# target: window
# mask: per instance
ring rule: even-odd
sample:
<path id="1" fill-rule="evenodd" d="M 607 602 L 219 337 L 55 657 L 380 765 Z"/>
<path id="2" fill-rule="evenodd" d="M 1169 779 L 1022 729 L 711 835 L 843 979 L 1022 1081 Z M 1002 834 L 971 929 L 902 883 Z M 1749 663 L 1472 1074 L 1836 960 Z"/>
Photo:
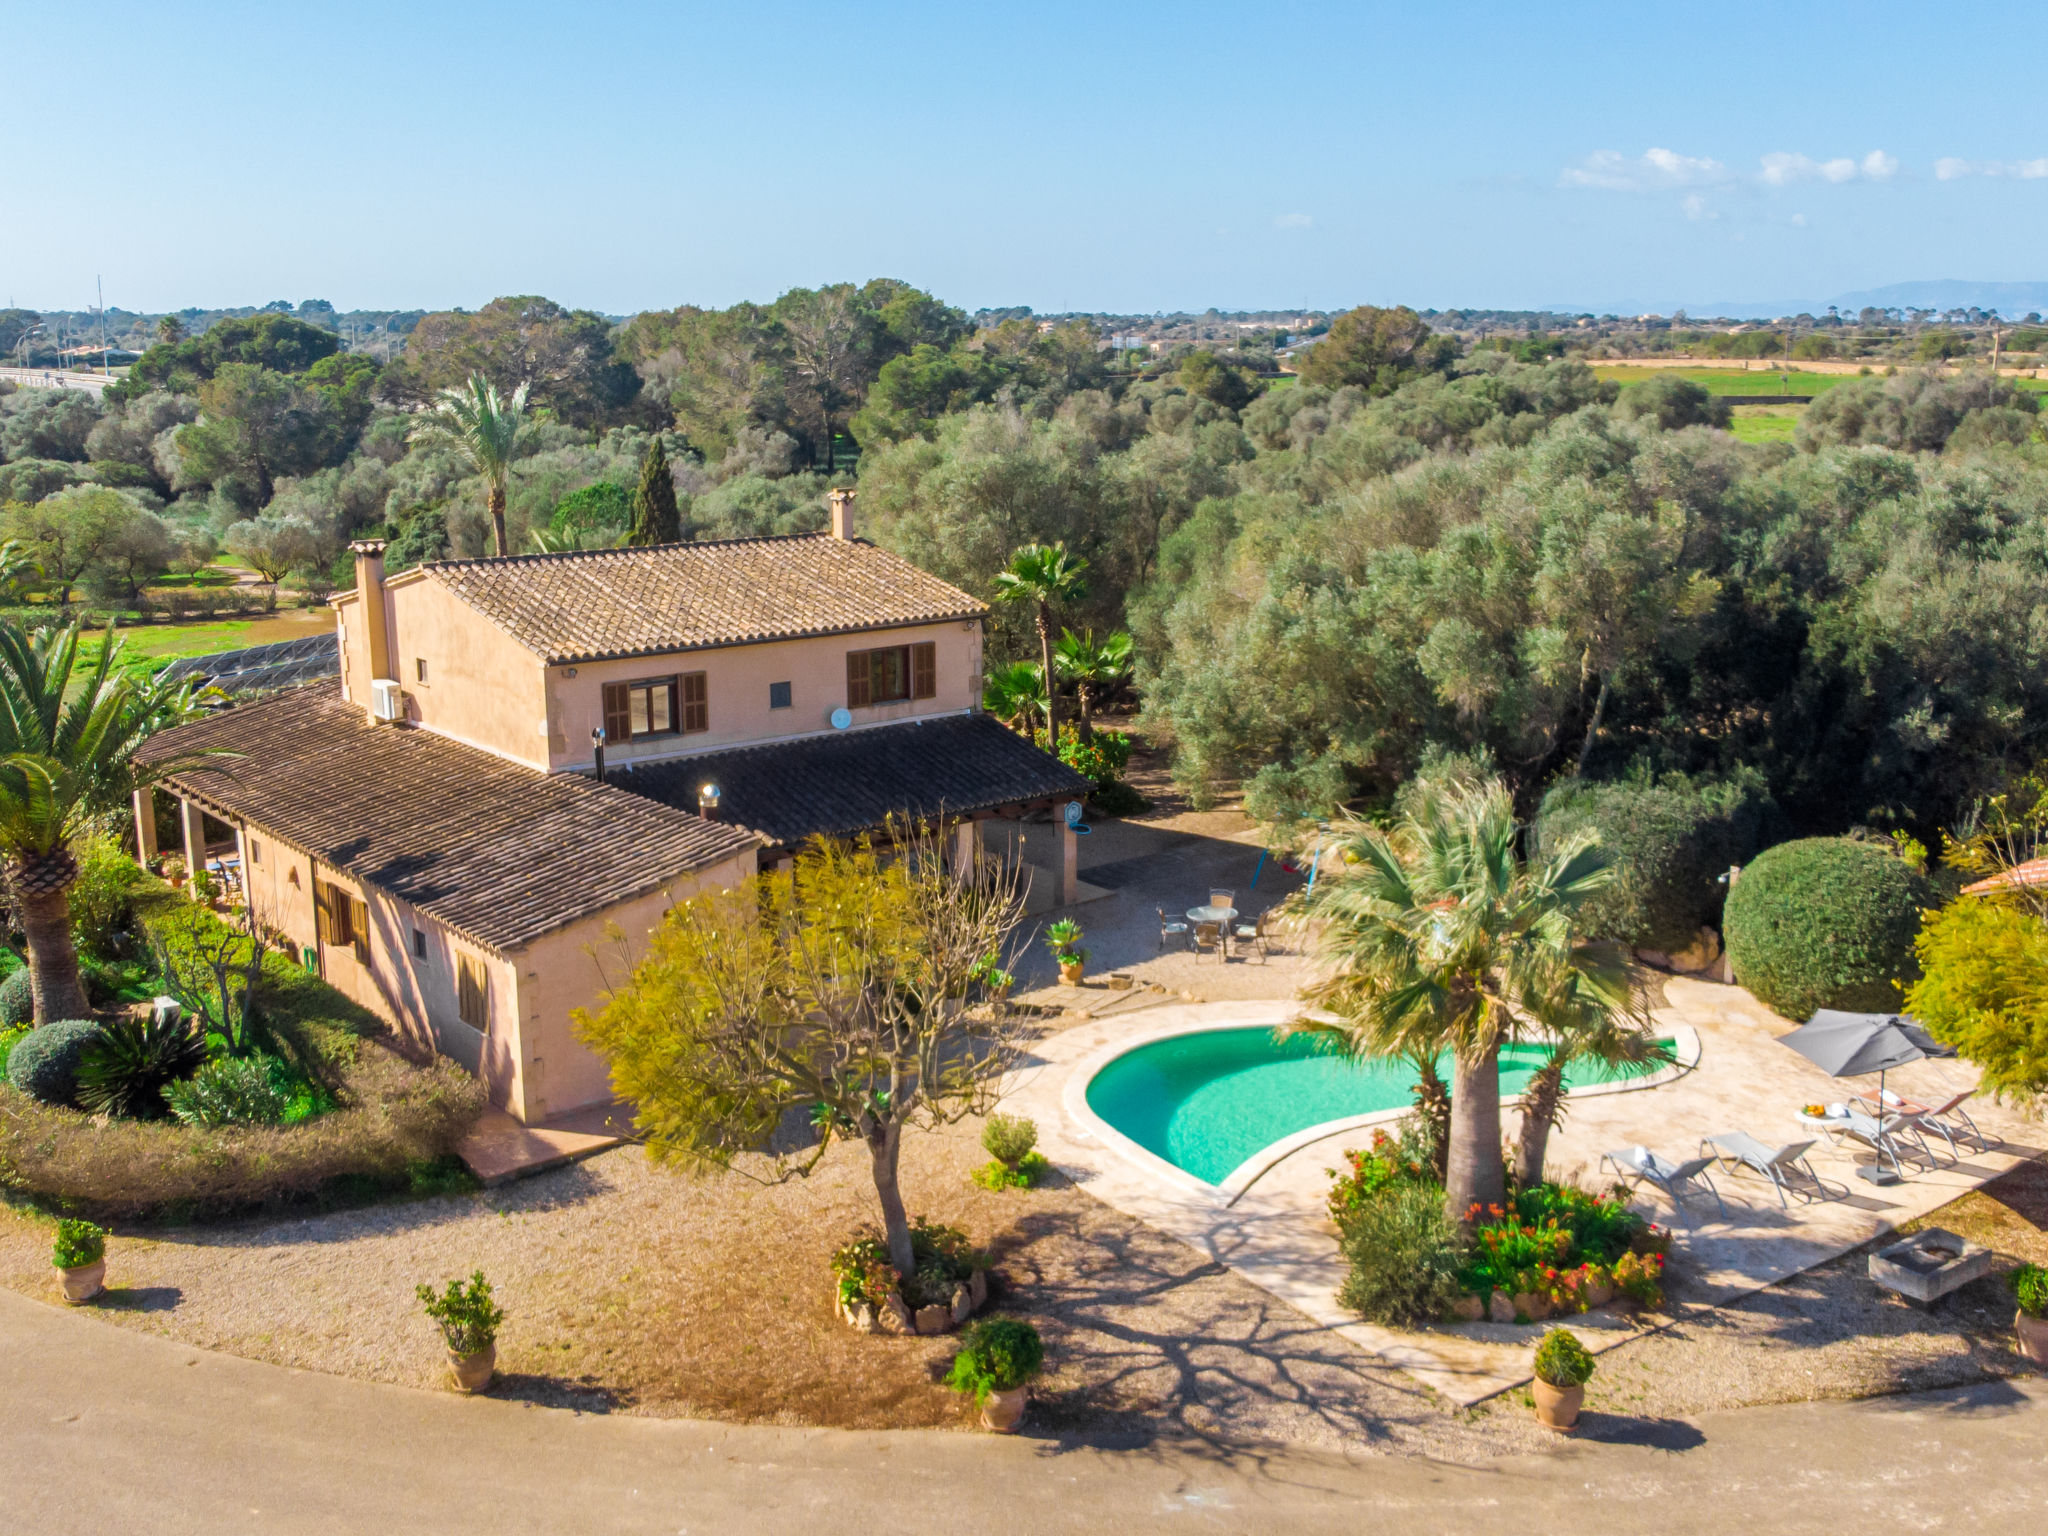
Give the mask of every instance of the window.
<path id="1" fill-rule="evenodd" d="M 411 936 L 413 954 L 416 959 L 425 960 L 428 954 L 427 937 L 423 930 L 414 927 Z"/>
<path id="2" fill-rule="evenodd" d="M 317 881 L 315 888 L 316 929 L 322 942 L 331 946 L 352 948 L 359 964 L 368 965 L 370 960 L 369 944 L 371 931 L 366 903 L 342 887 L 326 881 Z"/>
<path id="3" fill-rule="evenodd" d="M 457 960 L 458 1013 L 462 1022 L 483 1032 L 488 1026 L 488 990 L 486 970 L 481 959 L 471 955 L 458 953 Z"/>
<path id="4" fill-rule="evenodd" d="M 262 846 L 259 840 L 252 838 L 247 841 L 251 864 L 260 864 L 262 860 Z"/>
<path id="5" fill-rule="evenodd" d="M 936 693 L 935 643 L 930 642 L 847 653 L 848 706 L 852 707 L 934 697 Z"/>
<path id="6" fill-rule="evenodd" d="M 428 664 L 426 658 L 416 658 L 416 678 L 418 682 L 425 684 L 428 680 Z"/>
<path id="7" fill-rule="evenodd" d="M 769 705 L 770 709 L 783 709 L 792 707 L 792 684 L 786 681 L 770 683 L 769 696 Z"/>
<path id="8" fill-rule="evenodd" d="M 682 702 L 681 728 L 684 733 L 704 732 L 709 730 L 707 675 L 702 672 L 682 674 L 680 681 Z"/>

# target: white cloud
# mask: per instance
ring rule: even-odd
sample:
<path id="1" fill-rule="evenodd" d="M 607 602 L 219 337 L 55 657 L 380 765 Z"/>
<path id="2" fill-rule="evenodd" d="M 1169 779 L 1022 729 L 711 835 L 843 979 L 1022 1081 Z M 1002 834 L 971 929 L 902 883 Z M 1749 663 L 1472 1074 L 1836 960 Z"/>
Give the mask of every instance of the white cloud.
<path id="1" fill-rule="evenodd" d="M 1779 186 L 1814 180 L 1838 184 L 1856 179 L 1860 175 L 1874 179 L 1887 179 L 1896 169 L 1897 161 L 1881 151 L 1873 151 L 1860 162 L 1845 156 L 1818 161 L 1804 154 L 1779 152 L 1764 155 L 1761 160 L 1760 178 L 1765 184 Z"/>
<path id="2" fill-rule="evenodd" d="M 1688 195 L 1682 200 L 1682 207 L 1688 218 L 1695 221 L 1704 221 L 1719 218 L 1718 213 L 1710 208 L 1705 198 L 1696 192 Z"/>
<path id="3" fill-rule="evenodd" d="M 1653 147 L 1640 157 L 1630 157 L 1613 150 L 1597 151 L 1562 173 L 1561 184 L 1566 186 L 1618 191 L 1648 191 L 1690 186 L 1717 185 L 1730 179 L 1726 166 L 1710 158 L 1686 156 L 1667 149 Z"/>
<path id="4" fill-rule="evenodd" d="M 1874 150 L 1865 156 L 1862 162 L 1862 171 L 1865 177 L 1874 180 L 1886 180 L 1896 173 L 1899 165 L 1897 158 L 1881 150 Z"/>
<path id="5" fill-rule="evenodd" d="M 1310 215 L 1299 213 L 1290 213 L 1277 216 L 1274 220 L 1274 227 L 1281 229 L 1305 229 L 1313 227 L 1314 220 Z"/>
<path id="6" fill-rule="evenodd" d="M 1937 179 L 1947 181 L 1972 176 L 2029 180 L 2048 178 L 2048 157 L 2015 161 L 1991 161 L 1975 162 L 1953 157 L 1944 157 L 1936 162 Z"/>

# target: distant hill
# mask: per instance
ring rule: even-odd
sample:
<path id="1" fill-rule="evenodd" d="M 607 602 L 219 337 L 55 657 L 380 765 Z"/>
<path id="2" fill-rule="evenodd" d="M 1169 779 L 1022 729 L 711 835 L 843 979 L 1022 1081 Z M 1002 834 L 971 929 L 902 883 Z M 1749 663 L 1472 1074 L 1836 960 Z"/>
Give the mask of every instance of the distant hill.
<path id="1" fill-rule="evenodd" d="M 1782 299 L 1771 301 L 1716 301 L 1682 306 L 1689 315 L 1737 318 L 1770 318 L 1801 313 L 1823 314 L 1830 305 L 1852 314 L 1865 307 L 1945 310 L 1975 308 L 1995 312 L 2010 320 L 2032 312 L 2048 314 L 2048 282 L 1985 282 L 1950 279 L 1905 282 L 1818 299 Z"/>

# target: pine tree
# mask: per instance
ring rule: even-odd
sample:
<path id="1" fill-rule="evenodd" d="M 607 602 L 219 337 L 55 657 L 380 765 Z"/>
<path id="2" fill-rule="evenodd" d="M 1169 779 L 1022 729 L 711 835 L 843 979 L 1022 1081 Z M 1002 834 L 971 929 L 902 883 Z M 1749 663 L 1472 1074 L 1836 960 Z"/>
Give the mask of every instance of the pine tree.
<path id="1" fill-rule="evenodd" d="M 681 517 L 672 476 L 661 438 L 656 436 L 643 459 L 638 485 L 632 499 L 633 522 L 627 542 L 634 547 L 677 542 L 682 540 Z"/>

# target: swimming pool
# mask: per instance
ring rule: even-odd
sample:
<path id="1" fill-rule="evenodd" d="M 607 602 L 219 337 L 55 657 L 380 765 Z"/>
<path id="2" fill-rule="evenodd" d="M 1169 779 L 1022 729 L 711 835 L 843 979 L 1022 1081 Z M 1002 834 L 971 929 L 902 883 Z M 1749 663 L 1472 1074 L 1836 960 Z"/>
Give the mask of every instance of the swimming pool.
<path id="1" fill-rule="evenodd" d="M 1320 1124 L 1409 1106 L 1416 1074 L 1399 1060 L 1353 1061 L 1309 1033 L 1278 1037 L 1270 1027 L 1241 1027 L 1175 1034 L 1134 1048 L 1106 1062 L 1086 1084 L 1086 1106 L 1107 1125 L 1147 1151 L 1210 1185 L 1221 1185 L 1235 1169 L 1274 1143 Z M 1550 1054 L 1546 1045 L 1512 1043 L 1501 1051 L 1502 1096 L 1518 1093 Z M 1580 1062 L 1566 1069 L 1568 1087 L 1616 1081 L 1617 1074 L 1596 1062 Z M 1451 1076 L 1447 1057 L 1438 1067 L 1447 1082 Z"/>

